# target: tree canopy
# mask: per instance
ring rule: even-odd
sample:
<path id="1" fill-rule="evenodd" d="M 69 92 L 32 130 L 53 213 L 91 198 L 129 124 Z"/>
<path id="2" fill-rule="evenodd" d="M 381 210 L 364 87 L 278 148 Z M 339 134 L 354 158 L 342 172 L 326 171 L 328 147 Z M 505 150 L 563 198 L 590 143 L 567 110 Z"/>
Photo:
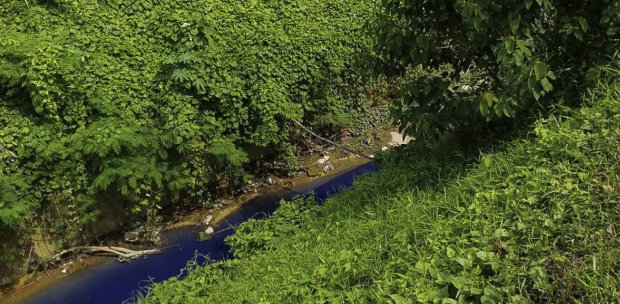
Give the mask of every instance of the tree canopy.
<path id="1" fill-rule="evenodd" d="M 402 91 L 393 113 L 405 133 L 423 138 L 432 138 L 451 130 L 467 128 L 480 121 L 516 116 L 524 111 L 535 112 L 542 106 L 548 106 L 557 101 L 546 96 L 557 91 L 565 93 L 580 85 L 587 70 L 596 64 L 608 61 L 617 49 L 620 30 L 620 2 L 607 0 L 587 1 L 517 0 L 505 1 L 484 0 L 480 1 L 451 0 L 447 1 L 426 0 L 418 1 L 383 0 L 377 28 L 377 48 L 383 54 L 388 71 L 399 73 L 408 68 L 421 67 L 426 73 L 412 73 Z"/>

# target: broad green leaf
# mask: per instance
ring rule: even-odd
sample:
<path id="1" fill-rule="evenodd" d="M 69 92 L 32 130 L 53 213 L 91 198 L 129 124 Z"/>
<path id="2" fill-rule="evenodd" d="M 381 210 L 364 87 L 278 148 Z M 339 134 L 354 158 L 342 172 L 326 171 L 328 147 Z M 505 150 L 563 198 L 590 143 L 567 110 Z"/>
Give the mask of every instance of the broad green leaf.
<path id="1" fill-rule="evenodd" d="M 540 82 L 543 88 L 546 92 L 549 92 L 553 90 L 553 86 L 552 85 L 547 78 L 542 78 Z"/>
<path id="2" fill-rule="evenodd" d="M 519 23 L 520 23 L 518 19 L 513 19 L 509 21 L 509 25 L 512 33 L 516 35 L 519 27 Z"/>
<path id="3" fill-rule="evenodd" d="M 534 63 L 533 71 L 534 70 L 535 77 L 537 81 L 545 77 L 547 70 L 547 66 L 543 63 L 540 61 L 538 61 Z"/>
<path id="4" fill-rule="evenodd" d="M 480 111 L 483 116 L 487 116 L 488 115 L 488 111 L 489 107 L 486 101 L 482 100 L 483 101 L 479 102 L 479 107 Z"/>
<path id="5" fill-rule="evenodd" d="M 588 21 L 584 18 L 582 17 L 580 17 L 578 18 L 580 26 L 583 32 L 586 33 L 589 29 Z"/>
<path id="6" fill-rule="evenodd" d="M 505 39 L 504 42 L 504 46 L 506 50 L 509 54 L 513 52 L 514 48 L 514 40 L 512 39 Z"/>
<path id="7" fill-rule="evenodd" d="M 540 96 L 541 96 L 539 92 L 534 88 L 534 89 L 531 90 L 531 91 L 533 95 L 536 100 L 539 100 Z"/>
<path id="8" fill-rule="evenodd" d="M 424 50 L 427 50 L 429 46 L 429 41 L 427 37 L 423 35 L 420 35 L 416 36 L 416 42 L 418 47 Z"/>
<path id="9" fill-rule="evenodd" d="M 583 34 L 580 30 L 576 30 L 575 32 L 574 30 L 574 35 L 579 41 L 583 41 Z"/>
<path id="10" fill-rule="evenodd" d="M 491 107 L 496 100 L 497 100 L 496 96 L 492 93 L 490 92 L 488 92 L 484 94 L 483 97 L 489 107 Z"/>
<path id="11" fill-rule="evenodd" d="M 517 66 L 521 66 L 522 65 L 524 60 L 523 54 L 520 50 L 516 50 L 513 52 L 513 56 L 515 60 L 515 62 Z"/>

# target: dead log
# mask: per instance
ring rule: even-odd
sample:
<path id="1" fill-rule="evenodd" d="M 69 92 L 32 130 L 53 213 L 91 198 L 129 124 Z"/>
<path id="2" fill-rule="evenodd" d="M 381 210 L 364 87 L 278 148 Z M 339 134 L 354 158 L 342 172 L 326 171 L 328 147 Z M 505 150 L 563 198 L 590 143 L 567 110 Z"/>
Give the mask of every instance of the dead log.
<path id="1" fill-rule="evenodd" d="M 51 261 L 59 261 L 65 256 L 69 254 L 79 253 L 94 254 L 98 254 L 113 255 L 117 256 L 117 260 L 120 262 L 126 262 L 142 256 L 148 255 L 160 252 L 160 249 L 138 250 L 132 250 L 125 248 L 121 247 L 109 246 L 78 246 L 64 250 L 57 254 L 52 257 Z"/>

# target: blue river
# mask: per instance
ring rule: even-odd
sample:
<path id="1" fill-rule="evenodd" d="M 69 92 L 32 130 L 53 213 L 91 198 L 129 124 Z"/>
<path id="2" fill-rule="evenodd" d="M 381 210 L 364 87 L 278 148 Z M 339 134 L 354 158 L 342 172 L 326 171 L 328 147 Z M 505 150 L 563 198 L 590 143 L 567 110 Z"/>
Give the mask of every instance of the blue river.
<path id="1" fill-rule="evenodd" d="M 291 190 L 274 193 L 255 198 L 245 203 L 237 210 L 229 215 L 219 224 L 213 237 L 204 241 L 198 241 L 196 235 L 196 227 L 186 227 L 172 230 L 166 233 L 170 248 L 160 253 L 135 260 L 130 263 L 122 263 L 110 262 L 98 265 L 60 280 L 25 299 L 22 303 L 35 304 L 69 304 L 73 303 L 86 304 L 103 304 L 120 303 L 133 300 L 139 291 L 144 289 L 154 282 L 160 282 L 169 278 L 180 275 L 180 271 L 193 259 L 198 255 L 207 256 L 214 260 L 232 257 L 224 240 L 228 236 L 233 233 L 235 229 L 226 229 L 238 225 L 251 218 L 264 218 L 274 212 L 278 208 L 280 200 L 290 200 L 302 193 L 306 194 L 314 193 L 316 200 L 320 203 L 330 196 L 350 187 L 357 176 L 377 171 L 375 164 L 371 162 L 338 175 L 318 180 L 310 184 L 295 188 Z"/>

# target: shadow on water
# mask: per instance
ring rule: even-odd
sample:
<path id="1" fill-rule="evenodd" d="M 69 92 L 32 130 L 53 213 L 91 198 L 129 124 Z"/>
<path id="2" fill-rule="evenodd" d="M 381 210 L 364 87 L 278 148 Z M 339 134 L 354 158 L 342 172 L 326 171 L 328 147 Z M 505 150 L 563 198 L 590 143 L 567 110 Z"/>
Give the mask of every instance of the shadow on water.
<path id="1" fill-rule="evenodd" d="M 224 240 L 227 236 L 234 233 L 234 229 L 229 229 L 251 218 L 264 218 L 274 212 L 279 205 L 280 200 L 290 200 L 301 193 L 305 194 L 314 192 L 318 202 L 322 202 L 327 198 L 343 189 L 351 187 L 353 181 L 358 175 L 376 171 L 375 163 L 369 163 L 338 175 L 318 180 L 309 184 L 291 189 L 254 198 L 229 215 L 219 224 L 213 237 L 204 241 L 197 241 L 195 227 L 185 227 L 171 230 L 167 234 L 170 248 L 158 254 L 138 259 L 130 263 L 122 263 L 110 262 L 98 265 L 61 280 L 27 298 L 23 303 L 35 304 L 74 303 L 120 303 L 134 296 L 137 290 L 147 286 L 152 282 L 159 282 L 178 275 L 183 268 L 198 254 L 217 260 L 232 257 Z"/>

